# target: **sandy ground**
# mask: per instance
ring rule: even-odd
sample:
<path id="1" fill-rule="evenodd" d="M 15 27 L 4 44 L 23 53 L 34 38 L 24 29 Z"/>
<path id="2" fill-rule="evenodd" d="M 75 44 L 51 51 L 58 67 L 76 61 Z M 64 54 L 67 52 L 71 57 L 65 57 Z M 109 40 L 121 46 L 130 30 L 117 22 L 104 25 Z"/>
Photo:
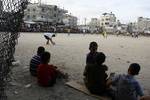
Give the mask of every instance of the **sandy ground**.
<path id="1" fill-rule="evenodd" d="M 66 80 L 57 80 L 57 84 L 54 87 L 46 88 L 39 87 L 36 82 L 36 78 L 32 77 L 29 72 L 29 62 L 31 58 L 36 52 L 38 46 L 44 46 L 47 51 L 51 52 L 52 55 L 50 64 L 51 63 L 59 67 L 60 69 L 69 74 L 69 80 L 73 80 L 82 81 L 83 76 L 82 75 L 84 69 L 85 63 L 86 54 L 89 52 L 88 48 L 90 41 L 96 41 L 99 47 L 98 50 L 104 52 L 107 56 L 105 64 L 108 65 L 109 69 L 108 74 L 111 72 L 122 73 L 126 73 L 130 63 L 137 62 L 142 66 L 141 72 L 137 78 L 140 82 L 144 89 L 145 94 L 150 94 L 150 84 L 149 86 L 150 80 L 150 37 L 143 37 L 135 38 L 123 36 L 118 37 L 111 35 L 106 39 L 99 35 L 92 35 L 72 34 L 69 36 L 66 34 L 59 34 L 53 39 L 56 43 L 56 46 L 50 45 L 45 45 L 46 41 L 42 34 L 38 33 L 21 33 L 20 37 L 18 41 L 18 45 L 16 47 L 16 51 L 15 58 L 20 61 L 20 65 L 13 68 L 12 83 L 8 88 L 8 99 L 11 100 L 97 100 L 97 99 L 86 95 L 66 86 L 65 85 Z M 29 84 L 32 85 L 28 87 L 24 87 Z"/>

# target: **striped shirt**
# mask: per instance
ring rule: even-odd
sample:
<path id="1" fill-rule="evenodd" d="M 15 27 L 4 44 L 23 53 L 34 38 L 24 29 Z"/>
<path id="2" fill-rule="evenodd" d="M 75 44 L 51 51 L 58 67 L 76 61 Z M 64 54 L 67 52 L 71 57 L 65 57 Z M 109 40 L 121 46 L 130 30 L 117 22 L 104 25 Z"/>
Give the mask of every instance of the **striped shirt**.
<path id="1" fill-rule="evenodd" d="M 39 64 L 40 66 L 41 61 L 41 57 L 38 55 L 34 55 L 36 56 L 33 56 L 30 62 L 30 71 L 31 75 L 36 76 L 37 76 L 37 68 Z"/>

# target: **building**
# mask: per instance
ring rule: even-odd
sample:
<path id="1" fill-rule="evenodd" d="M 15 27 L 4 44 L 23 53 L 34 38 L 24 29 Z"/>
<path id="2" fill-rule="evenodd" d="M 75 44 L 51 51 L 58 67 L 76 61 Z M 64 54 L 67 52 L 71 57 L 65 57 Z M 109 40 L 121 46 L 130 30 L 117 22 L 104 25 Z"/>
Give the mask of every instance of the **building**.
<path id="1" fill-rule="evenodd" d="M 127 35 L 127 31 L 128 25 L 126 24 L 120 24 L 118 27 L 117 25 L 116 34 L 120 35 L 118 34 Z"/>
<path id="2" fill-rule="evenodd" d="M 77 17 L 73 16 L 70 14 L 66 14 L 63 19 L 63 24 L 64 22 L 65 27 L 73 28 L 77 28 L 77 21 L 78 21 Z"/>
<path id="3" fill-rule="evenodd" d="M 69 12 L 66 10 L 62 9 L 55 5 L 50 5 L 38 3 L 30 3 L 27 7 L 27 9 L 25 11 L 24 22 L 25 22 L 27 27 L 29 27 L 33 28 L 37 30 L 42 28 L 42 29 L 47 30 L 51 28 L 53 26 L 57 27 L 57 29 L 60 33 L 60 31 L 64 31 L 64 29 L 77 29 L 77 19 L 78 21 L 77 17 L 70 15 L 72 14 L 66 14 Z M 33 29 L 32 31 L 34 31 Z"/>
<path id="4" fill-rule="evenodd" d="M 139 17 L 137 22 L 138 30 L 139 32 L 143 33 L 145 31 L 150 31 L 150 18 Z"/>
<path id="5" fill-rule="evenodd" d="M 91 33 L 95 33 L 99 32 L 100 26 L 100 20 L 99 22 L 98 18 L 92 18 L 89 24 L 89 31 L 90 29 Z"/>
<path id="6" fill-rule="evenodd" d="M 43 26 L 48 28 L 50 26 L 55 26 L 61 24 L 63 21 L 63 19 L 65 15 L 68 11 L 60 8 L 58 6 L 54 5 L 41 4 L 37 3 L 32 3 L 28 4 L 27 8 L 24 12 L 24 21 L 27 25 L 29 27 L 33 27 L 37 29 L 43 27 Z M 45 28 L 44 30 L 46 30 Z"/>
<path id="7" fill-rule="evenodd" d="M 79 32 L 84 33 L 89 33 L 90 31 L 89 25 L 78 25 L 78 28 Z"/>
<path id="8" fill-rule="evenodd" d="M 3 9 L 3 2 L 0 0 L 0 11 L 4 10 Z"/>
<path id="9" fill-rule="evenodd" d="M 2 13 L 3 9 L 3 2 L 0 0 L 0 13 Z"/>
<path id="10" fill-rule="evenodd" d="M 114 13 L 113 15 L 112 11 L 111 13 L 103 13 L 100 19 L 100 26 L 105 28 L 106 32 L 112 33 L 115 32 L 115 28 L 117 23 L 116 21 L 116 17 Z"/>
<path id="11" fill-rule="evenodd" d="M 127 28 L 127 32 L 131 34 L 137 32 L 138 32 L 138 26 L 136 22 L 130 22 L 129 24 L 128 22 Z"/>
<path id="12" fill-rule="evenodd" d="M 0 1 L 0 31 L 2 31 L 3 23 L 3 5 L 1 0 Z"/>

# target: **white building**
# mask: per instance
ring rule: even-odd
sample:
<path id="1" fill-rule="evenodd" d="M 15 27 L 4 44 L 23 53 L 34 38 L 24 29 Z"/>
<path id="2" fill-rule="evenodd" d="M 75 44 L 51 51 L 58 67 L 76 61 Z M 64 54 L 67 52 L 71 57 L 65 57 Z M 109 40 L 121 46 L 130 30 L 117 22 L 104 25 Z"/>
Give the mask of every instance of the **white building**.
<path id="1" fill-rule="evenodd" d="M 90 29 L 91 33 L 98 32 L 100 28 L 100 20 L 97 19 L 99 18 L 92 18 L 89 24 L 89 31 Z"/>
<path id="2" fill-rule="evenodd" d="M 69 14 L 66 14 L 63 19 L 63 23 L 65 24 L 65 27 L 76 28 L 77 26 L 77 21 L 78 21 L 77 17 L 73 16 Z"/>
<path id="3" fill-rule="evenodd" d="M 137 22 L 138 30 L 139 32 L 150 31 L 150 18 L 147 18 L 139 17 Z"/>
<path id="4" fill-rule="evenodd" d="M 64 16 L 68 11 L 57 7 L 56 5 L 50 5 L 42 4 L 34 3 L 30 3 L 27 7 L 27 8 L 24 13 L 25 13 L 24 20 L 26 22 L 32 22 L 30 23 L 35 22 L 47 22 L 53 25 L 58 24 L 56 23 L 61 23 L 63 20 Z"/>
<path id="5" fill-rule="evenodd" d="M 89 28 L 90 30 L 89 25 L 78 25 L 78 27 L 79 31 L 85 33 L 89 32 Z"/>
<path id="6" fill-rule="evenodd" d="M 128 26 L 127 24 L 119 24 L 121 25 L 117 26 L 117 31 L 115 31 L 120 33 L 118 34 L 127 34 L 127 30 Z M 116 32 L 116 34 L 117 34 L 117 33 Z"/>
<path id="7" fill-rule="evenodd" d="M 106 29 L 106 33 L 107 32 L 113 33 L 115 30 L 114 26 L 115 28 L 117 23 L 116 21 L 116 17 L 114 13 L 113 15 L 112 11 L 111 13 L 103 13 L 100 19 L 100 26 L 105 28 Z"/>

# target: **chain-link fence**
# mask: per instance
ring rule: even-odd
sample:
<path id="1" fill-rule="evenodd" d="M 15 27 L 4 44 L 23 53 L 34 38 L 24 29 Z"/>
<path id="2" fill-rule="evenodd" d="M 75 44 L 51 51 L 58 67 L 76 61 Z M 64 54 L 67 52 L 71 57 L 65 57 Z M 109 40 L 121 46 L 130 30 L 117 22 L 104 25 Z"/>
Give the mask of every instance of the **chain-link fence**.
<path id="1" fill-rule="evenodd" d="M 20 27 L 22 22 L 24 9 L 25 9 L 28 3 L 28 0 L 0 0 L 0 100 L 6 100 L 7 98 L 5 90 L 6 86 L 8 73 L 11 71 L 11 63 L 14 59 L 13 54 L 14 56 L 16 42 L 18 37 L 18 33 L 20 29 Z"/>

